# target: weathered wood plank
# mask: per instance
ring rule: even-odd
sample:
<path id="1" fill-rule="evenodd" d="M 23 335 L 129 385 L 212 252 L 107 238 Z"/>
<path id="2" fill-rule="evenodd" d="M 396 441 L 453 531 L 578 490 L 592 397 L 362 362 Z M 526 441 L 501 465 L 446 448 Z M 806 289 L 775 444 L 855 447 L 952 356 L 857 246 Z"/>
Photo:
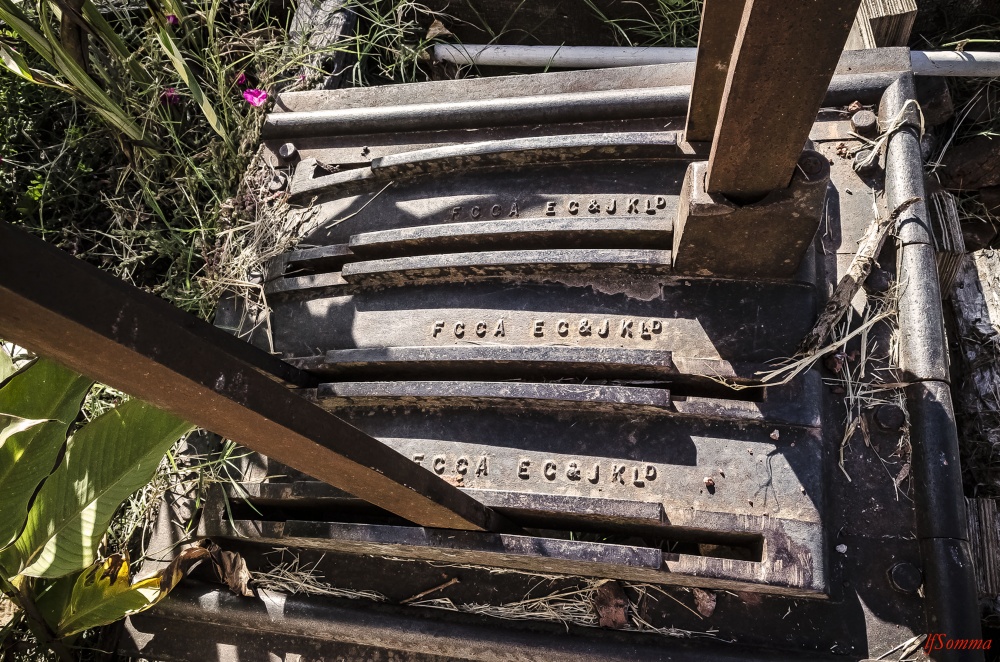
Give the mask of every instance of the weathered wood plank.
<path id="1" fill-rule="evenodd" d="M 963 377 L 958 390 L 966 468 L 968 476 L 983 493 L 1000 495 L 1000 467 L 996 466 L 995 459 L 1000 451 L 1000 250 L 982 250 L 968 255 L 957 276 L 951 299 L 956 321 L 957 334 L 963 361 Z"/>
<path id="2" fill-rule="evenodd" d="M 996 500 L 987 498 L 976 498 L 967 500 L 971 552 L 976 573 L 977 584 L 980 598 L 994 598 L 1000 595 L 1000 516 L 998 512 Z"/>
<path id="3" fill-rule="evenodd" d="M 846 48 L 852 50 L 884 47 L 907 46 L 909 41 L 918 10 L 916 0 L 863 0 L 850 34 Z"/>
<path id="4" fill-rule="evenodd" d="M 725 195 L 737 202 L 754 201 L 775 190 L 787 187 L 833 75 L 861 0 L 801 0 L 791 3 L 778 0 L 748 0 L 738 33 L 712 146 L 707 179 L 707 191 Z"/>
<path id="5" fill-rule="evenodd" d="M 737 36 L 747 0 L 706 0 L 702 13 L 697 57 L 685 132 L 685 140 L 689 142 L 710 142 L 714 135 L 731 60 L 733 54 Z"/>

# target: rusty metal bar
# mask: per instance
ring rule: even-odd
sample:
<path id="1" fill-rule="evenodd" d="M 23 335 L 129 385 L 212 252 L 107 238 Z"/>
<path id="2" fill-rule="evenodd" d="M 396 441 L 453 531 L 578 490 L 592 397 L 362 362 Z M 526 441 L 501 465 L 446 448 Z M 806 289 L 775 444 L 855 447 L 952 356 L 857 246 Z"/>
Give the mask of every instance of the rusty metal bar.
<path id="1" fill-rule="evenodd" d="M 771 191 L 787 187 L 833 75 L 861 0 L 748 0 L 739 28 L 711 150 L 707 180 L 707 191 L 725 195 L 737 202 L 756 201 Z"/>
<path id="2" fill-rule="evenodd" d="M 727 79 L 730 63 L 747 0 L 706 0 L 702 12 L 694 80 L 686 123 L 685 140 L 689 142 L 710 142 L 714 135 Z"/>
<path id="3" fill-rule="evenodd" d="M 199 426 L 222 435 L 422 526 L 467 530 L 498 530 L 510 528 L 502 517 L 414 462 L 302 397 L 286 384 L 310 387 L 307 374 L 168 304 L 76 259 L 12 226 L 0 223 L 0 336 L 62 363 L 79 372 L 149 402 Z"/>

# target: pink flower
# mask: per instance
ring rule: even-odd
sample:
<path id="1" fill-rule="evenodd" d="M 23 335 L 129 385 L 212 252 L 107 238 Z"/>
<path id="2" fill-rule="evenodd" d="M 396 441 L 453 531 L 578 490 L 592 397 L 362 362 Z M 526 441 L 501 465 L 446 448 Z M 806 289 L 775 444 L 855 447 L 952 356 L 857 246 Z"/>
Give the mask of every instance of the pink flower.
<path id="1" fill-rule="evenodd" d="M 165 17 L 168 24 L 175 27 L 179 25 L 179 20 L 177 16 L 173 14 L 169 14 Z"/>
<path id="2" fill-rule="evenodd" d="M 161 92 L 160 99 L 160 103 L 166 105 L 176 105 L 180 103 L 180 97 L 177 92 L 176 89 L 171 87 L 172 88 L 166 88 Z"/>
<path id="3" fill-rule="evenodd" d="M 240 72 L 235 80 L 235 84 L 241 86 L 247 84 L 247 78 L 244 72 Z"/>
<path id="4" fill-rule="evenodd" d="M 266 91 L 257 89 L 248 89 L 243 91 L 243 97 L 251 106 L 258 107 L 262 106 L 266 101 L 268 96 Z"/>

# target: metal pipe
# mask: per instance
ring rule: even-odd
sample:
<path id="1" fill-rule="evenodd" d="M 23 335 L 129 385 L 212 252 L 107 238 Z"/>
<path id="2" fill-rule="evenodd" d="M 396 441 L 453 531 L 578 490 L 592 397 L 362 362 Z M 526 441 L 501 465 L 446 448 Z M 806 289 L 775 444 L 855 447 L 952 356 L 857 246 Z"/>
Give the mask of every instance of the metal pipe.
<path id="1" fill-rule="evenodd" d="M 457 44 L 440 44 L 433 47 L 432 56 L 435 60 L 463 65 L 494 66 L 518 66 L 544 68 L 570 68 L 574 69 L 601 68 L 687 62 L 696 62 L 697 48 L 651 47 L 538 46 L 473 45 Z"/>
<path id="2" fill-rule="evenodd" d="M 688 109 L 691 86 L 678 86 L 560 94 L 455 102 L 416 104 L 359 109 L 283 112 L 269 114 L 263 128 L 263 138 L 268 139 L 354 134 L 520 125 L 538 123 L 554 123 L 651 118 L 683 115 Z M 875 103 L 887 85 L 895 79 L 897 72 L 834 76 L 824 102 L 827 106 L 844 105 L 856 100 L 866 103 Z"/>
<path id="3" fill-rule="evenodd" d="M 977 77 L 1000 77 L 1000 52 L 969 52 L 947 51 L 911 51 L 911 64 L 914 74 L 924 76 Z"/>
<path id="4" fill-rule="evenodd" d="M 461 129 L 495 126 L 665 117 L 684 113 L 688 106 L 689 86 L 667 87 L 560 94 L 367 108 L 278 113 L 269 114 L 262 130 L 263 138 L 376 133 L 441 129 Z"/>
<path id="5" fill-rule="evenodd" d="M 581 69 L 679 63 L 696 61 L 697 48 L 568 46 L 533 46 L 463 45 L 442 44 L 432 47 L 432 57 L 437 60 L 462 65 Z M 931 76 L 1000 77 L 1000 52 L 916 51 L 911 51 L 911 65 L 916 75 Z"/>
<path id="6" fill-rule="evenodd" d="M 911 470 L 915 483 L 914 498 L 916 526 L 924 568 L 924 608 L 929 632 L 943 633 L 950 639 L 981 639 L 976 585 L 969 546 L 958 447 L 958 435 L 949 386 L 940 293 L 934 247 L 931 243 L 927 208 L 923 203 L 910 207 L 898 227 L 897 269 L 900 286 L 899 317 L 900 341 L 899 355 L 910 416 Z M 900 118 L 908 123 L 893 133 L 887 147 L 887 173 L 886 196 L 889 209 L 893 209 L 909 196 L 925 197 L 916 117 L 906 115 L 916 94 L 913 74 L 907 72 L 886 89 L 880 109 L 883 119 Z M 980 651 L 944 649 L 930 654 L 937 662 L 981 661 L 983 657 Z"/>

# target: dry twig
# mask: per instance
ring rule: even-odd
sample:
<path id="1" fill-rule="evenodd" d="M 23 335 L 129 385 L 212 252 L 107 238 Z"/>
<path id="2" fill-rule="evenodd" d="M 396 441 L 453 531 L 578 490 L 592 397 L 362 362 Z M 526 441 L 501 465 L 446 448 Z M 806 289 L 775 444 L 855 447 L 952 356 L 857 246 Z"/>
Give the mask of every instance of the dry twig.
<path id="1" fill-rule="evenodd" d="M 797 353 L 807 355 L 814 355 L 822 346 L 834 327 L 842 318 L 873 266 L 886 238 L 903 212 L 921 199 L 914 197 L 903 202 L 888 215 L 874 220 L 865 231 L 856 254 L 846 274 L 841 279 L 813 328 L 801 343 Z"/>

